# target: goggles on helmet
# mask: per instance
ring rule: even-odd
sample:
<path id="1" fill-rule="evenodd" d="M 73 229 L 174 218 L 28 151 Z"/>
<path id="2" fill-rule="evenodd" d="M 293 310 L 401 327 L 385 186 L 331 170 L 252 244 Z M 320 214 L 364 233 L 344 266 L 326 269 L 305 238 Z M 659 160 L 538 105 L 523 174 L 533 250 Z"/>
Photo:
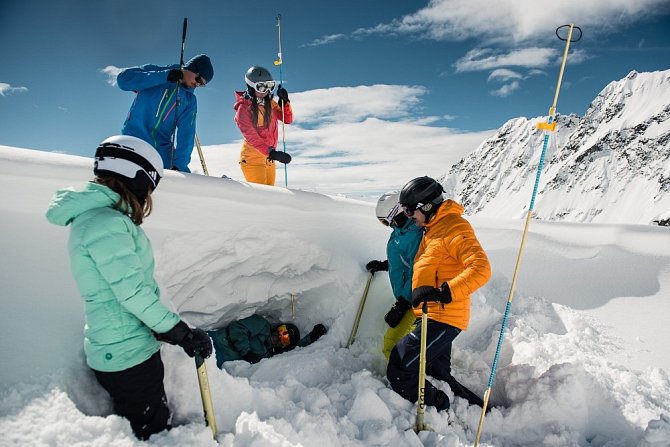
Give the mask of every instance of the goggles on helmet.
<path id="1" fill-rule="evenodd" d="M 290 335 L 288 330 L 285 324 L 281 325 L 277 327 L 277 332 L 278 338 L 280 342 L 283 347 L 288 347 L 291 343 L 290 339 Z"/>
<path id="2" fill-rule="evenodd" d="M 253 87 L 257 92 L 262 93 L 266 93 L 272 92 L 275 86 L 275 81 L 261 81 L 263 82 L 258 82 L 253 85 Z"/>
<path id="3" fill-rule="evenodd" d="M 390 226 L 397 214 L 403 210 L 403 206 L 398 203 L 392 208 L 386 217 L 380 217 L 378 218 L 381 223 L 386 226 Z"/>

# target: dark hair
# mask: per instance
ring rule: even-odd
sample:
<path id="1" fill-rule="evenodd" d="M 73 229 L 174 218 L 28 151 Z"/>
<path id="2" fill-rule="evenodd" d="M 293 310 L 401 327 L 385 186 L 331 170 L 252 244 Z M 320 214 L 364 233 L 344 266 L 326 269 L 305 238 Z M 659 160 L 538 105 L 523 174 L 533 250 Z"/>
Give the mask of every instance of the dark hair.
<path id="1" fill-rule="evenodd" d="M 147 195 L 146 200 L 141 200 L 134 194 L 130 190 L 119 178 L 109 175 L 99 175 L 94 178 L 94 182 L 108 187 L 118 194 L 120 198 L 114 206 L 114 208 L 129 216 L 132 221 L 138 226 L 142 224 L 144 218 L 148 217 L 152 211 L 152 203 L 151 190 Z"/>
<path id="2" fill-rule="evenodd" d="M 270 123 L 272 108 L 272 102 L 271 97 L 268 93 L 263 99 L 263 107 L 262 111 L 259 107 L 257 99 L 255 96 L 255 90 L 249 86 L 247 93 L 251 103 L 250 108 L 250 113 L 252 121 L 254 128 L 258 129 L 258 122 L 259 112 L 261 112 L 264 119 L 262 128 L 267 128 Z"/>

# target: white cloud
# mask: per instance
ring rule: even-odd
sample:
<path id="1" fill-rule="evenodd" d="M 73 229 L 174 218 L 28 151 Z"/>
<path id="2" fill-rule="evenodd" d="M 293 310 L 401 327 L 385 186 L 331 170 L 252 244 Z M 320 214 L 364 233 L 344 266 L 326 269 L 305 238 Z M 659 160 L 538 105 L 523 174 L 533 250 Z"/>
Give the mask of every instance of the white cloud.
<path id="1" fill-rule="evenodd" d="M 468 51 L 465 56 L 458 60 L 455 64 L 457 72 L 476 71 L 494 69 L 507 66 L 513 66 L 530 68 L 543 67 L 550 63 L 559 54 L 558 50 L 551 48 L 531 47 L 504 53 L 491 49 L 486 49 L 478 48 Z"/>
<path id="2" fill-rule="evenodd" d="M 499 42 L 509 41 L 510 46 L 522 41 L 553 39 L 553 30 L 578 18 L 576 25 L 589 30 L 591 36 L 654 14 L 658 7 L 667 4 L 667 0 L 593 0 L 577 2 L 551 2 L 538 5 L 536 1 L 528 0 L 498 0 L 493 7 L 490 0 L 431 0 L 426 7 L 387 24 L 381 24 L 355 32 L 360 35 L 367 33 L 402 33 L 417 34 L 423 37 L 438 40 L 493 39 Z"/>
<path id="3" fill-rule="evenodd" d="M 27 92 L 29 90 L 25 87 L 13 87 L 12 85 L 5 83 L 0 82 L 0 96 L 6 96 L 11 94 Z"/>
<path id="4" fill-rule="evenodd" d="M 116 81 L 117 75 L 124 69 L 115 66 L 109 65 L 104 68 L 99 70 L 102 73 L 106 74 L 108 78 L 107 83 L 112 86 L 116 86 Z"/>
<path id="5" fill-rule="evenodd" d="M 514 71 L 507 69 L 501 68 L 503 69 L 496 69 L 492 72 L 490 74 L 487 80 L 490 82 L 493 81 L 505 82 L 511 79 L 523 79 L 522 75 Z"/>
<path id="6" fill-rule="evenodd" d="M 378 85 L 347 87 L 335 87 L 292 94 L 300 101 L 295 101 L 295 111 L 302 123 L 337 122 L 345 122 L 360 121 L 368 117 L 376 117 L 386 119 L 394 119 L 417 115 L 417 109 L 420 105 L 420 97 L 428 92 L 423 86 L 412 86 L 377 84 Z"/>
<path id="7" fill-rule="evenodd" d="M 491 91 L 490 92 L 491 95 L 501 97 L 507 97 L 513 92 L 519 89 L 520 85 L 518 81 L 513 82 L 509 83 L 502 86 L 499 89 Z"/>
<path id="8" fill-rule="evenodd" d="M 302 45 L 303 47 L 308 46 L 314 47 L 317 46 L 325 45 L 341 40 L 348 38 L 345 34 L 333 34 L 331 35 L 327 35 L 320 38 L 316 39 L 309 43 Z"/>

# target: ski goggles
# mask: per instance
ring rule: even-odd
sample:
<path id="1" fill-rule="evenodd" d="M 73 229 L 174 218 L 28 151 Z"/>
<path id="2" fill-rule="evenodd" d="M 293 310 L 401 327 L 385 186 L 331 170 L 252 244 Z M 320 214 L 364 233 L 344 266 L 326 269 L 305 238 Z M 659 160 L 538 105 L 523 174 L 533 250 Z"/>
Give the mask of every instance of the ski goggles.
<path id="1" fill-rule="evenodd" d="M 402 209 L 403 211 L 403 206 L 398 203 L 390 210 L 389 214 L 385 217 L 380 217 L 378 218 L 381 223 L 386 226 L 390 226 L 390 225 L 393 221 L 393 220 Z"/>
<path id="2" fill-rule="evenodd" d="M 278 338 L 281 344 L 285 347 L 289 346 L 291 342 L 290 338 L 290 334 L 285 324 L 281 325 L 277 327 L 277 332 Z"/>
<path id="3" fill-rule="evenodd" d="M 268 93 L 273 91 L 275 86 L 275 81 L 261 81 L 263 82 L 258 82 L 253 85 L 253 87 L 257 92 L 262 93 L 268 92 Z"/>

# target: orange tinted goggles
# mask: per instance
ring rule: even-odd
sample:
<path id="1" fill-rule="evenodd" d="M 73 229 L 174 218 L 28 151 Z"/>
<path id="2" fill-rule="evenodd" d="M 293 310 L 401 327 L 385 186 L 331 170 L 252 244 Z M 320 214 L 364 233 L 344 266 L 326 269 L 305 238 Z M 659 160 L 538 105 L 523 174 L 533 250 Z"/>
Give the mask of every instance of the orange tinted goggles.
<path id="1" fill-rule="evenodd" d="M 277 330 L 278 338 L 281 344 L 285 347 L 290 345 L 290 335 L 286 325 L 283 324 L 279 326 L 278 325 Z"/>

